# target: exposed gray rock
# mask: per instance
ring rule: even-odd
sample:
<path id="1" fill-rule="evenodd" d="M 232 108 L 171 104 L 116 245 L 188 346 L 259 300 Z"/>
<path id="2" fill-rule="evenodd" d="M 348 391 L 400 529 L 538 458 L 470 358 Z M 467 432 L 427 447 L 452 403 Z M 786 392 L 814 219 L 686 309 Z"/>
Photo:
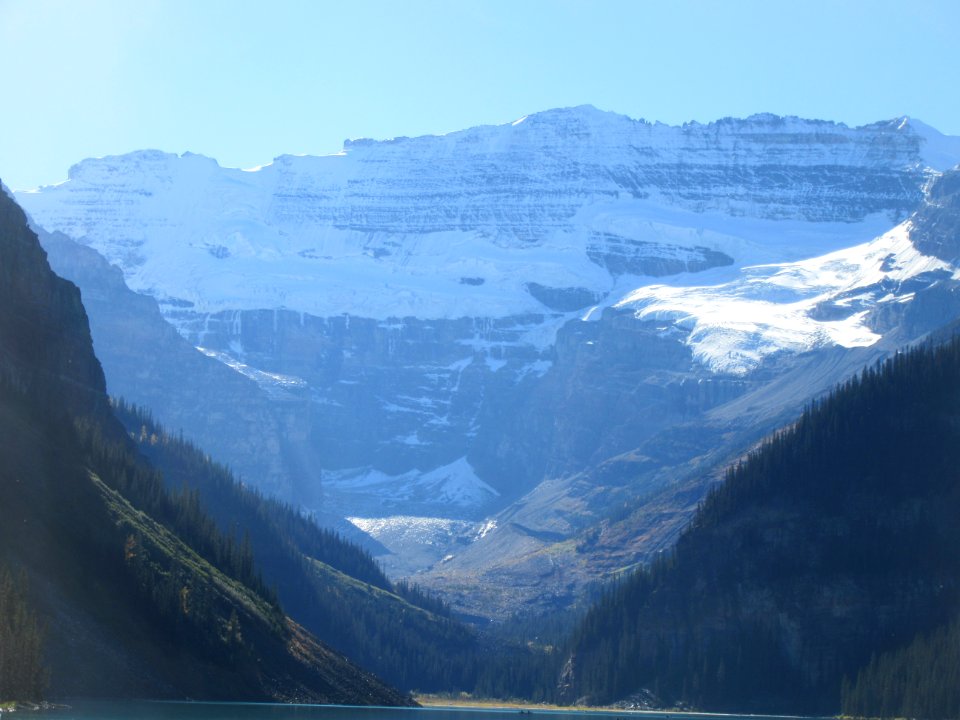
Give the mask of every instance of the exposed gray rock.
<path id="1" fill-rule="evenodd" d="M 40 225 L 78 237 L 87 249 L 49 241 L 54 266 L 82 286 L 111 391 L 150 408 L 168 427 L 179 427 L 248 480 L 292 502 L 341 518 L 421 515 L 462 521 L 463 535 L 420 556 L 439 559 L 425 580 L 473 612 L 573 601 L 593 574 L 631 566 L 669 542 L 708 484 L 703 475 L 857 366 L 954 318 L 959 304 L 950 272 L 941 267 L 889 287 L 883 283 L 825 294 L 805 317 L 818 323 L 852 321 L 865 312 L 865 328 L 885 337 L 871 350 L 840 350 L 819 335 L 806 344 L 757 334 L 756 356 L 720 372 L 692 352 L 695 321 L 668 310 L 645 317 L 617 301 L 652 281 L 676 289 L 721 282 L 742 271 L 745 288 L 763 286 L 770 304 L 798 302 L 797 287 L 743 266 L 797 260 L 868 241 L 920 206 L 934 173 L 927 162 L 934 135 L 901 119 L 860 127 L 766 115 L 672 128 L 584 107 L 539 113 L 511 126 L 475 128 L 446 136 L 346 143 L 343 154 L 322 158 L 284 156 L 254 173 L 225 169 L 206 158 L 146 151 L 79 163 L 65 184 L 20 197 Z M 917 246 L 947 261 L 960 257 L 953 235 L 955 182 L 949 175 L 930 190 L 931 204 L 914 219 Z M 958 155 L 944 144 L 935 148 L 938 163 Z M 487 603 L 477 584 L 507 597 Z M 635 518 L 630 505 L 644 500 L 645 514 Z M 496 530 L 474 531 L 489 516 Z M 136 326 L 135 305 L 151 329 Z M 387 564 L 412 573 L 410 561 Z M 123 279 L 142 294 L 126 294 Z"/>

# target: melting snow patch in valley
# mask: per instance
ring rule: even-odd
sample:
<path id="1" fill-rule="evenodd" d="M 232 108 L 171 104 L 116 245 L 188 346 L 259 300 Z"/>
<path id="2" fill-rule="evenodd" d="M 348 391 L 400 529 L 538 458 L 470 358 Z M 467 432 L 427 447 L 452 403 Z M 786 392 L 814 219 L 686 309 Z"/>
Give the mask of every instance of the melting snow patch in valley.
<path id="1" fill-rule="evenodd" d="M 403 515 L 394 516 L 369 518 L 361 517 L 348 517 L 347 520 L 361 530 L 379 541 L 393 543 L 400 541 L 412 541 L 422 545 L 429 545 L 446 547 L 451 539 L 474 530 L 478 523 L 446 518 Z"/>
<path id="2" fill-rule="evenodd" d="M 428 517 L 408 515 L 395 515 L 383 517 L 348 517 L 347 520 L 388 549 L 390 554 L 378 557 L 391 577 L 408 576 L 453 557 L 456 548 L 467 544 L 477 536 L 480 523 L 440 517 Z"/>

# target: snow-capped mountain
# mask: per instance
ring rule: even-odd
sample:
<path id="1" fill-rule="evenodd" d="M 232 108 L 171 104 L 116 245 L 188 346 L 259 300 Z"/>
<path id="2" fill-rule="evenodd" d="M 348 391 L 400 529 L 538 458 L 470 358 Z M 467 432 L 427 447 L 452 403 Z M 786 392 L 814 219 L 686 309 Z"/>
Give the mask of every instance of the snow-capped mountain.
<path id="1" fill-rule="evenodd" d="M 443 136 L 350 141 L 333 157 L 281 157 L 249 171 L 223 168 L 207 157 L 146 151 L 80 162 L 62 184 L 16 195 L 38 225 L 87 244 L 120 268 L 130 289 L 155 299 L 165 317 L 193 347 L 255 383 L 265 402 L 298 408 L 291 435 L 266 443 L 277 459 L 266 476 L 249 473 L 241 437 L 229 462 L 246 478 L 307 507 L 351 517 L 367 529 L 387 526 L 370 518 L 425 517 L 478 521 L 549 479 L 584 470 L 764 385 L 809 351 L 876 346 L 895 324 L 883 308 L 908 306 L 918 289 L 957 276 L 953 263 L 912 243 L 910 217 L 939 173 L 960 161 L 960 141 L 906 118 L 859 127 L 767 115 L 674 127 L 583 107 L 541 112 L 503 126 L 473 128 Z M 188 404 L 192 395 L 180 375 L 166 393 Z M 113 390 L 137 401 L 136 382 Z M 451 554 L 438 547 L 436 561 Z"/>
<path id="2" fill-rule="evenodd" d="M 200 316 L 227 310 L 286 309 L 319 317 L 420 318 L 503 317 L 590 304 L 591 295 L 608 295 L 618 277 L 670 275 L 765 256 L 781 261 L 783 246 L 803 258 L 853 237 L 873 232 L 916 207 L 933 162 L 960 158 L 960 146 L 904 120 L 851 129 L 841 125 L 765 115 L 679 127 L 651 124 L 584 107 L 539 113 L 507 126 L 477 128 L 440 137 L 347 142 L 341 154 L 324 157 L 279 157 L 271 164 L 250 170 L 226 169 L 205 156 L 145 151 L 78 163 L 64 183 L 17 196 L 41 225 L 84 241 L 123 269 L 129 286 L 170 304 L 166 315 L 176 319 L 178 307 Z M 581 291 L 562 300 L 537 287 Z M 199 332 L 185 313 L 186 331 Z"/>

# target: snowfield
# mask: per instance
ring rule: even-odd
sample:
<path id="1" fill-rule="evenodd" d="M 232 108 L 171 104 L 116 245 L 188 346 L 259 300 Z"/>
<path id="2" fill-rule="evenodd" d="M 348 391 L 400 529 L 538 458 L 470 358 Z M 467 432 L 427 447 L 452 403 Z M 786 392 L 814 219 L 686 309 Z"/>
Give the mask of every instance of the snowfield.
<path id="1" fill-rule="evenodd" d="M 910 241 L 910 222 L 905 222 L 873 241 L 794 263 L 751 265 L 741 268 L 734 280 L 714 285 L 683 286 L 651 285 L 638 288 L 616 303 L 614 307 L 631 309 L 637 318 L 673 324 L 689 334 L 686 341 L 693 349 L 695 358 L 718 373 L 744 374 L 758 367 L 767 356 L 782 352 L 802 352 L 830 344 L 845 347 L 869 346 L 881 338 L 865 322 L 870 309 L 887 302 L 907 302 L 913 297 L 909 281 L 937 273 L 960 278 L 958 270 L 942 260 L 919 253 Z"/>
<path id="2" fill-rule="evenodd" d="M 500 494 L 478 477 L 465 457 L 442 466 L 426 470 L 417 469 L 397 475 L 391 475 L 372 468 L 359 468 L 326 472 L 323 478 L 324 489 L 330 496 L 330 506 L 342 505 L 345 512 L 379 514 L 405 508 L 427 508 L 448 513 L 452 511 L 469 514 L 488 504 Z M 419 443 L 417 436 L 402 438 L 407 443 Z"/>

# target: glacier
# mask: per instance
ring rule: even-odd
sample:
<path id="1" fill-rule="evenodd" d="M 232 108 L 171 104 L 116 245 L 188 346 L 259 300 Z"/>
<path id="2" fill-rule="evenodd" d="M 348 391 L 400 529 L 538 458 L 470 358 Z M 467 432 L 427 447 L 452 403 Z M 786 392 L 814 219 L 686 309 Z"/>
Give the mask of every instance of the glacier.
<path id="1" fill-rule="evenodd" d="M 651 285 L 638 288 L 617 302 L 615 307 L 632 309 L 638 319 L 650 319 L 682 327 L 698 361 L 718 373 L 745 374 L 761 365 L 766 356 L 783 352 L 804 352 L 830 344 L 848 348 L 875 344 L 881 336 L 867 325 L 869 311 L 882 303 L 910 301 L 914 293 L 903 288 L 924 275 L 941 274 L 960 280 L 960 272 L 948 262 L 920 253 L 911 242 L 909 220 L 870 242 L 792 263 L 744 266 L 735 280 L 710 286 Z"/>

